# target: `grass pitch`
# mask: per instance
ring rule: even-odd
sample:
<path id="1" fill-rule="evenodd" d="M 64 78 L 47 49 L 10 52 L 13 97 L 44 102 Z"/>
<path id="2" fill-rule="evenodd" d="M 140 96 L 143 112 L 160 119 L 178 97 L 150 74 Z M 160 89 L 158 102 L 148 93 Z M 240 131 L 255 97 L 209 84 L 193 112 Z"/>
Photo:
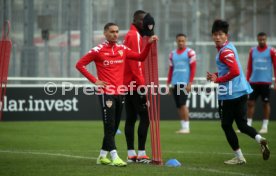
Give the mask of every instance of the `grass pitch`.
<path id="1" fill-rule="evenodd" d="M 136 164 L 130 164 L 126 167 L 122 168 L 111 166 L 106 166 L 96 165 L 96 159 L 98 156 L 102 141 L 103 130 L 101 121 L 66 121 L 62 122 L 0 122 L 0 176 L 87 176 L 104 176 L 108 175 L 117 176 L 143 176 L 147 175 L 166 176 L 187 175 L 191 176 L 232 175 L 244 176 L 255 175 L 267 176 L 276 175 L 276 156 L 273 151 L 276 151 L 276 122 L 271 121 L 269 125 L 269 133 L 263 136 L 268 138 L 271 155 L 269 161 L 263 161 L 262 158 L 259 145 L 254 140 L 243 134 L 238 134 L 240 145 L 248 164 L 234 166 L 224 165 L 222 161 L 233 158 L 233 154 L 226 140 L 219 121 L 191 121 L 191 134 L 187 135 L 176 134 L 175 131 L 179 129 L 180 125 L 178 121 L 161 121 L 161 136 L 162 156 L 164 163 L 169 159 L 175 158 L 182 163 L 182 167 L 174 168 L 163 166 Z M 116 135 L 116 140 L 119 156 L 124 159 L 126 158 L 126 144 L 124 134 Z M 258 131 L 262 123 L 254 121 L 253 124 Z M 150 137 L 148 137 L 147 146 L 147 151 L 150 156 Z M 123 132 L 124 122 L 123 120 L 120 127 Z"/>

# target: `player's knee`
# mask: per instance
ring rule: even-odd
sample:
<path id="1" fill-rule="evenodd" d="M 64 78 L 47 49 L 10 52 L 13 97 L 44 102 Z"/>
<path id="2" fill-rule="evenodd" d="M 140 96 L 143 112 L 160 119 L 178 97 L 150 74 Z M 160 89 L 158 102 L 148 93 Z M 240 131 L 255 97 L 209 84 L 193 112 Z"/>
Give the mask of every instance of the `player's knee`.
<path id="1" fill-rule="evenodd" d="M 251 108 L 255 106 L 255 101 L 249 100 L 247 103 L 248 107 Z"/>
<path id="2" fill-rule="evenodd" d="M 125 124 L 127 127 L 132 126 L 134 126 L 136 122 L 136 118 L 127 118 Z"/>
<path id="3" fill-rule="evenodd" d="M 263 100 L 263 106 L 268 107 L 270 106 L 269 100 Z"/>
<path id="4" fill-rule="evenodd" d="M 242 134 L 243 133 L 246 131 L 244 126 L 238 126 L 238 128 Z"/>
<path id="5" fill-rule="evenodd" d="M 140 122 L 143 123 L 143 124 L 146 128 L 150 126 L 149 125 L 150 123 L 148 118 L 146 118 L 142 121 Z"/>
<path id="6" fill-rule="evenodd" d="M 227 131 L 232 128 L 232 125 L 231 124 L 223 123 L 222 122 L 221 126 L 224 131 Z"/>
<path id="7" fill-rule="evenodd" d="M 237 126 L 241 133 L 245 133 L 246 132 L 248 127 L 247 123 L 243 123 L 243 124 L 238 123 Z"/>

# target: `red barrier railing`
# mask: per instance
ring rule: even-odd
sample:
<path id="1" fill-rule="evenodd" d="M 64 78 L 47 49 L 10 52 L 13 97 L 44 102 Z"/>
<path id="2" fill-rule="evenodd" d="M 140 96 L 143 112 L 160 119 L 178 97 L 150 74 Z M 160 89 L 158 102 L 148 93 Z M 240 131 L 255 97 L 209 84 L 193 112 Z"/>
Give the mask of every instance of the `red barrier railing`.
<path id="1" fill-rule="evenodd" d="M 152 156 L 152 160 L 153 164 L 159 165 L 163 165 L 161 152 L 160 133 L 160 95 L 158 90 L 159 88 L 158 67 L 157 44 L 155 41 L 152 45 L 150 52 L 148 55 L 147 59 L 145 61 L 145 77 L 146 85 L 148 86 L 147 97 L 148 112 L 150 121 L 150 130 L 151 142 Z M 148 38 L 144 36 L 144 40 L 148 40 Z M 142 43 L 147 43 L 147 41 L 146 41 Z"/>
<path id="2" fill-rule="evenodd" d="M 2 29 L 2 34 L 0 42 L 0 121 L 2 118 L 2 112 L 4 105 L 4 97 L 6 93 L 6 89 L 8 72 L 9 63 L 10 59 L 10 55 L 12 46 L 12 43 L 9 37 L 10 28 L 10 24 L 9 21 L 5 21 L 5 22 Z"/>

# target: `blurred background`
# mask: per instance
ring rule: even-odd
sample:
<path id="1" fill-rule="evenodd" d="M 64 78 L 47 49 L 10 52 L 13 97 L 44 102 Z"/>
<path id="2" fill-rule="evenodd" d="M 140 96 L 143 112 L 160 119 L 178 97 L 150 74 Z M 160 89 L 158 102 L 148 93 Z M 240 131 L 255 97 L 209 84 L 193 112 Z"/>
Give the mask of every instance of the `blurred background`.
<path id="1" fill-rule="evenodd" d="M 104 40 L 103 33 L 103 26 L 108 22 L 116 22 L 120 28 L 120 41 L 122 41 L 132 21 L 132 16 L 135 10 L 142 9 L 150 13 L 154 16 L 156 23 L 155 32 L 160 38 L 158 51 L 159 61 L 159 77 L 166 77 L 168 68 L 168 56 L 171 50 L 175 49 L 175 35 L 181 32 L 187 34 L 189 42 L 188 45 L 196 51 L 197 55 L 197 70 L 196 77 L 205 77 L 206 71 L 216 71 L 214 56 L 217 53 L 210 36 L 211 26 L 214 20 L 219 18 L 226 19 L 230 24 L 230 40 L 236 44 L 244 70 L 246 69 L 247 60 L 249 49 L 257 44 L 256 39 L 257 33 L 262 31 L 268 33 L 268 43 L 275 47 L 276 45 L 276 24 L 275 19 L 276 15 L 275 4 L 276 0 L 149 0 L 39 0 L 0 0 L 0 24 L 3 24 L 4 20 L 10 20 L 11 24 L 11 30 L 10 34 L 13 44 L 9 72 L 9 77 L 82 77 L 75 68 L 75 62 L 91 48 Z M 94 64 L 90 64 L 89 70 L 96 75 Z"/>

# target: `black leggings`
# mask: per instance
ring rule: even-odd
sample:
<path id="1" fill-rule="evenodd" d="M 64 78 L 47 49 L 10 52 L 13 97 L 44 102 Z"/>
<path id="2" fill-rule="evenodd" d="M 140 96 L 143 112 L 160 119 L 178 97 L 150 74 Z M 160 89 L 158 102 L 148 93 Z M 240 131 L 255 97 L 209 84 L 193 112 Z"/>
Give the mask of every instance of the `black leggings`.
<path id="1" fill-rule="evenodd" d="M 149 120 L 147 107 L 146 102 L 146 96 L 144 95 L 140 95 L 135 91 L 134 90 L 133 95 L 126 95 L 126 116 L 125 129 L 125 133 L 127 144 L 128 151 L 129 150 L 134 150 L 134 134 L 135 124 L 137 120 L 137 116 L 139 115 L 140 119 L 140 121 L 138 129 L 138 150 L 145 150 L 145 145 L 147 137 L 147 134 L 149 126 Z"/>
<path id="2" fill-rule="evenodd" d="M 115 135 L 120 123 L 122 110 L 124 101 L 124 96 L 120 95 L 108 95 L 104 94 L 99 96 L 100 102 L 102 109 L 102 113 L 104 129 L 104 136 L 102 145 L 102 149 L 107 151 L 111 151 L 115 149 L 116 149 L 115 140 Z"/>
<path id="3" fill-rule="evenodd" d="M 246 134 L 252 138 L 254 139 L 257 134 L 256 130 L 254 128 L 247 125 L 246 110 L 247 95 L 245 95 L 241 96 L 241 97 L 229 100 L 219 100 L 219 113 L 221 120 L 221 126 L 226 136 L 227 140 L 231 147 L 234 151 L 238 149 L 239 149 L 239 144 L 237 136 L 232 126 L 234 119 L 238 127 L 241 132 Z"/>

